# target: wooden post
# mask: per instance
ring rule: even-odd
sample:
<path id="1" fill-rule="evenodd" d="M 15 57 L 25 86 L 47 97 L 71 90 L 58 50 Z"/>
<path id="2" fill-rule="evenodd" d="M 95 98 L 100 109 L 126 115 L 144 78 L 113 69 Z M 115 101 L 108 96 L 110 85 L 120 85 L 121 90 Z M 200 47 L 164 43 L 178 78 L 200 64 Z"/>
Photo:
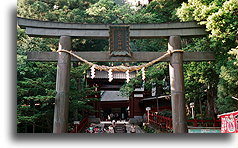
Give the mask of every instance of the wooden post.
<path id="1" fill-rule="evenodd" d="M 55 100 L 54 120 L 53 127 L 53 133 L 63 133 L 67 132 L 68 115 L 69 105 L 69 91 L 70 71 L 70 63 L 71 59 L 69 53 L 59 52 L 57 68 L 56 88 L 56 92 L 57 92 Z M 67 36 L 62 36 L 60 37 L 59 46 L 59 50 L 61 49 L 70 50 L 71 48 L 71 37 Z"/>
<path id="2" fill-rule="evenodd" d="M 185 104 L 184 89 L 184 85 L 183 66 L 183 52 L 179 51 L 175 52 L 171 55 L 171 57 L 169 67 L 170 78 L 171 96 L 172 111 L 173 127 L 173 132 L 176 133 L 186 133 L 188 132 L 186 120 L 185 111 Z M 181 40 L 180 36 L 170 36 L 168 45 L 168 49 L 172 51 L 177 49 L 181 49 Z"/>
<path id="3" fill-rule="evenodd" d="M 134 91 L 131 96 L 129 98 L 129 118 L 134 118 Z"/>

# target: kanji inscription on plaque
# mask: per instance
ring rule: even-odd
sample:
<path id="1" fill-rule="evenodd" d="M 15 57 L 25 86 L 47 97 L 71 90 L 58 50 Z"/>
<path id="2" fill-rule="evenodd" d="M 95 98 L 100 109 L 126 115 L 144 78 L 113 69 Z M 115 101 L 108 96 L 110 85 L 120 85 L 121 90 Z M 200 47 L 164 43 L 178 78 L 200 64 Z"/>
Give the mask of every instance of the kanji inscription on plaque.
<path id="1" fill-rule="evenodd" d="M 131 56 L 130 45 L 130 38 L 129 25 L 112 25 L 111 24 L 109 33 L 110 35 L 109 41 L 110 47 L 109 45 L 110 51 L 110 55 L 113 56 Z"/>

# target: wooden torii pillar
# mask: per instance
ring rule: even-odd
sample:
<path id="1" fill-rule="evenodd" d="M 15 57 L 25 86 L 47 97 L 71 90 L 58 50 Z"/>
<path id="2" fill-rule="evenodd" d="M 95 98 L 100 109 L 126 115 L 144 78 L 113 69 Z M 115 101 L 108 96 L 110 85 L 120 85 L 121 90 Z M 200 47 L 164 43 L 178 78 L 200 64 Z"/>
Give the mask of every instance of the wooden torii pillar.
<path id="1" fill-rule="evenodd" d="M 70 73 L 71 59 L 71 55 L 67 54 L 69 53 L 59 52 L 57 67 L 56 87 L 56 93 L 54 114 L 53 129 L 53 133 L 63 133 L 67 132 L 68 117 L 69 107 L 69 89 Z M 71 37 L 67 36 L 62 36 L 60 37 L 59 46 L 59 50 L 63 49 L 66 50 L 71 50 Z"/>
<path id="2" fill-rule="evenodd" d="M 172 113 L 173 125 L 173 132 L 176 133 L 186 133 L 188 132 L 185 111 L 185 103 L 184 88 L 184 84 L 183 65 L 183 51 L 179 51 L 178 49 L 181 49 L 181 40 L 180 36 L 169 36 L 168 50 L 173 51 L 177 51 L 175 52 L 171 55 L 169 67 L 170 82 L 171 94 Z"/>
<path id="3" fill-rule="evenodd" d="M 89 24 L 67 23 L 60 23 L 27 19 L 21 18 L 17 19 L 18 24 L 22 29 L 26 29 L 26 34 L 33 37 L 60 37 L 59 49 L 71 50 L 71 37 L 96 38 L 109 38 L 109 29 L 110 25 L 105 24 Z M 183 61 L 206 61 L 215 60 L 213 52 L 185 52 L 185 53 L 176 51 L 171 56 L 171 58 L 165 58 L 160 62 L 170 62 L 169 70 L 170 72 L 170 78 L 172 102 L 172 112 L 174 133 L 187 133 L 185 110 L 183 67 Z M 78 59 L 69 57 L 71 56 L 66 53 L 48 52 L 30 52 L 27 57 L 29 61 L 47 61 L 54 62 L 58 61 L 57 70 L 57 80 L 56 88 L 57 92 L 55 106 L 53 133 L 65 133 L 68 121 L 69 91 L 69 81 L 70 61 L 79 61 Z M 181 41 L 180 37 L 200 37 L 208 34 L 203 26 L 197 25 L 196 22 L 177 22 L 173 23 L 151 24 L 127 24 L 130 28 L 130 39 L 145 38 L 169 38 L 168 50 L 176 50 L 181 48 Z M 106 52 L 76 52 L 74 53 L 89 61 L 94 62 L 148 62 L 165 54 L 165 52 L 133 52 L 130 57 L 119 57 L 121 56 L 112 57 Z"/>

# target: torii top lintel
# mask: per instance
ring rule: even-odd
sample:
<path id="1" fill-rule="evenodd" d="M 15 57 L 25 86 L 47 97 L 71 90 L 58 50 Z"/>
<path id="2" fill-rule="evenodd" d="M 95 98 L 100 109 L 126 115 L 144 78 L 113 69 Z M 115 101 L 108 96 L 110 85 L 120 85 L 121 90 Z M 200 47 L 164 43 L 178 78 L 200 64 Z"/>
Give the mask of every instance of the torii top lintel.
<path id="1" fill-rule="evenodd" d="M 23 18 L 18 17 L 17 22 L 20 27 L 26 30 L 26 34 L 33 37 L 52 37 L 67 36 L 85 38 L 109 38 L 109 28 L 111 24 L 90 24 L 70 23 L 54 22 L 46 21 L 42 21 Z M 149 24 L 126 24 L 130 26 L 130 38 L 166 38 L 170 36 L 175 36 L 177 35 L 183 37 L 192 37 L 203 36 L 209 34 L 205 31 L 205 27 L 197 24 L 197 22 L 170 22 L 172 23 Z"/>

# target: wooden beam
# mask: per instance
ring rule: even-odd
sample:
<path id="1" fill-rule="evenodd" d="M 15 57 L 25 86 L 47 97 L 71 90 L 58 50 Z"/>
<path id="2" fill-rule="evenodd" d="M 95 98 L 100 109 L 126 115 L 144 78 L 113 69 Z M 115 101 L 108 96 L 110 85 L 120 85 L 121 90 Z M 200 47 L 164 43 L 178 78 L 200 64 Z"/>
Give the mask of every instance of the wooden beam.
<path id="1" fill-rule="evenodd" d="M 183 37 L 193 36 L 194 37 L 199 36 L 203 36 L 208 34 L 205 30 L 204 28 L 175 28 L 177 29 L 172 29 L 154 30 L 130 30 L 130 38 L 166 38 L 172 35 L 179 35 Z"/>
<path id="2" fill-rule="evenodd" d="M 87 30 L 65 29 L 60 29 L 40 28 L 35 28 L 27 27 L 26 30 L 26 34 L 32 37 L 59 37 L 63 35 L 67 36 L 85 38 L 109 38 L 109 31 L 107 30 L 91 30 L 93 29 Z M 183 37 L 194 36 L 194 37 L 207 35 L 207 32 L 202 28 L 184 28 L 180 29 L 173 29 L 153 30 L 150 29 L 146 30 L 130 30 L 130 38 L 166 38 L 172 35 L 179 35 Z"/>
<path id="3" fill-rule="evenodd" d="M 166 52 L 134 52 L 132 53 L 132 57 L 111 57 L 109 56 L 109 52 L 76 52 L 74 53 L 85 59 L 92 62 L 148 62 L 153 60 L 163 55 Z M 27 55 L 27 59 L 30 61 L 56 62 L 58 59 L 58 53 L 56 52 L 29 52 Z M 211 52 L 184 52 L 183 61 L 187 62 L 190 61 L 211 61 L 215 60 L 214 54 Z M 162 62 L 166 62 L 170 61 L 169 57 L 164 59 L 163 58 Z M 79 60 L 73 57 L 72 56 L 71 61 L 79 62 Z"/>
<path id="4" fill-rule="evenodd" d="M 57 22 L 41 21 L 21 18 L 17 18 L 18 25 L 22 28 L 26 30 L 26 34 L 33 37 L 59 37 L 64 35 L 73 37 L 94 38 L 109 38 L 109 28 L 111 24 L 90 24 L 68 23 Z M 189 36 L 203 36 L 209 34 L 205 31 L 205 27 L 197 24 L 197 22 L 169 22 L 171 23 L 149 24 L 119 24 L 122 25 L 130 25 L 130 38 L 166 38 L 172 35 L 178 35 L 186 37 Z"/>
<path id="5" fill-rule="evenodd" d="M 44 21 L 29 19 L 17 17 L 17 23 L 20 27 L 24 29 L 28 27 L 33 28 L 43 28 L 60 29 L 87 30 L 109 30 L 109 26 L 114 24 L 91 24 L 73 23 L 53 22 L 48 21 Z M 167 23 L 161 23 L 141 24 L 121 24 L 122 25 L 130 25 L 130 29 L 133 30 L 149 30 L 154 29 L 152 30 L 165 29 L 173 29 L 192 28 L 203 28 L 204 30 L 204 26 L 198 25 L 197 22 L 169 22 Z M 117 25 L 121 25 L 119 24 L 117 24 Z"/>

